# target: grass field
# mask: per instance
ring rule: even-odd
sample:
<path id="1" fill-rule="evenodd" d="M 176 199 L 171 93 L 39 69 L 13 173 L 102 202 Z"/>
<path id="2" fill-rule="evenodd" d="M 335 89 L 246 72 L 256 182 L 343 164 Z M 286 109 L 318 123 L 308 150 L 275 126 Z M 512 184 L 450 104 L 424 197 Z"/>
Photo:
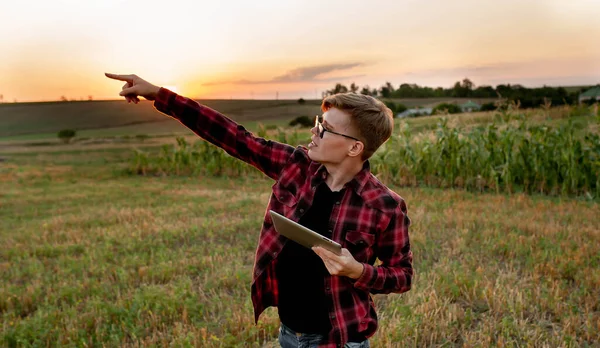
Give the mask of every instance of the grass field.
<path id="1" fill-rule="evenodd" d="M 213 347 L 248 346 L 253 347 L 274 346 L 279 325 L 275 309 L 269 309 L 255 327 L 250 298 L 250 286 L 253 257 L 272 182 L 257 175 L 233 179 L 222 177 L 142 177 L 123 174 L 131 163 L 132 147 L 145 147 L 152 152 L 163 143 L 175 141 L 171 136 L 156 136 L 143 141 L 122 137 L 137 133 L 134 125 L 128 133 L 99 128 L 114 137 L 101 141 L 101 136 L 66 145 L 38 137 L 7 141 L 0 149 L 0 266 L 0 346 L 94 346 L 187 345 Z M 391 187 L 406 199 L 413 224 L 410 231 L 416 274 L 412 291 L 401 295 L 375 296 L 381 326 L 371 341 L 372 347 L 433 346 L 501 346 L 572 347 L 600 345 L 600 211 L 597 201 L 531 195 L 472 194 L 462 190 Z M 454 121 L 467 125 L 487 122 L 492 114 L 459 115 Z M 407 120 L 416 130 L 426 130 L 437 122 L 436 117 Z M 531 115 L 543 123 L 547 115 Z M 586 128 L 586 119 L 577 119 Z"/>
<path id="2" fill-rule="evenodd" d="M 269 310 L 257 326 L 253 325 L 249 290 L 252 262 L 262 218 L 272 184 L 268 179 L 252 178 L 230 180 L 226 178 L 131 177 L 120 175 L 129 153 L 107 149 L 90 152 L 62 152 L 13 156 L 0 173 L 1 210 L 0 237 L 4 247 L 0 253 L 0 308 L 4 345 L 85 345 L 190 344 L 206 346 L 262 346 L 275 341 L 278 323 L 275 310 Z M 414 288 L 407 294 L 376 297 L 381 327 L 372 341 L 373 346 L 395 346 L 401 340 L 408 346 L 441 345 L 575 346 L 599 344 L 600 320 L 598 297 L 600 286 L 600 224 L 597 203 L 532 196 L 475 195 L 460 191 L 393 188 L 407 200 L 413 224 L 411 230 L 416 275 Z"/>

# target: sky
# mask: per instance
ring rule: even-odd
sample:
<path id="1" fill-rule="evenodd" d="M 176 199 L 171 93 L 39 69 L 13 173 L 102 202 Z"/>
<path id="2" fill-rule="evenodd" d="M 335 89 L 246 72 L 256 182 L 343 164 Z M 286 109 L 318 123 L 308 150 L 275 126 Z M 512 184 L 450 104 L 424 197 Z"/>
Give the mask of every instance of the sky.
<path id="1" fill-rule="evenodd" d="M 318 0 L 210 1 L 98 0 L 10 1 L 0 0 L 0 92 L 3 102 L 59 100 L 63 96 L 69 99 L 116 99 L 123 83 L 106 79 L 103 72 L 126 74 L 133 73 L 157 85 L 170 87 L 180 94 L 195 98 L 271 99 L 320 98 L 322 92 L 339 83 L 378 87 L 389 81 L 395 86 L 405 83 L 447 88 L 468 76 L 476 86 L 508 83 L 529 86 L 587 85 L 600 83 L 600 1 L 596 0 L 493 0 L 370 0 Z"/>

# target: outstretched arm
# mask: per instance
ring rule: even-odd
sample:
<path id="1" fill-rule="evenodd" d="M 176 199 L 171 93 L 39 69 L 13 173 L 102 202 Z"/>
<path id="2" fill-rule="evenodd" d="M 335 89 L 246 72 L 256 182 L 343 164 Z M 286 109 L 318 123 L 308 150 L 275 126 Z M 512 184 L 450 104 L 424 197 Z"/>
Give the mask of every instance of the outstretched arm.
<path id="1" fill-rule="evenodd" d="M 110 78 L 127 82 L 119 94 L 124 97 L 130 102 L 139 103 L 138 95 L 153 101 L 156 109 L 176 119 L 199 136 L 217 146 L 225 150 L 228 154 L 252 165 L 268 176 L 276 180 L 284 166 L 288 161 L 294 150 L 292 146 L 257 137 L 240 125 L 218 112 L 191 99 L 179 95 L 167 89 L 156 86 L 134 75 L 127 75 L 105 74 Z"/>

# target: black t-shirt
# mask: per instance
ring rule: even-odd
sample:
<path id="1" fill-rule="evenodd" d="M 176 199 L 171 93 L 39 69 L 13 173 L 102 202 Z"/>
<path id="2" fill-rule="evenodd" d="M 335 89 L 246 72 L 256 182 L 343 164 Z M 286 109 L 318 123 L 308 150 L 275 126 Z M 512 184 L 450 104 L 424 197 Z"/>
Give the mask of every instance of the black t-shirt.
<path id="1" fill-rule="evenodd" d="M 321 258 L 310 249 L 300 245 L 292 240 L 288 240 L 279 256 L 276 270 L 279 284 L 279 302 L 278 309 L 280 320 L 287 326 L 296 332 L 321 334 L 326 335 L 331 329 L 329 314 L 331 306 L 331 301 L 324 291 L 324 277 L 329 274 Z M 331 239 L 329 231 L 329 220 L 334 203 L 342 197 L 343 191 L 332 192 L 325 183 L 321 183 L 316 190 L 313 204 L 298 223 Z"/>

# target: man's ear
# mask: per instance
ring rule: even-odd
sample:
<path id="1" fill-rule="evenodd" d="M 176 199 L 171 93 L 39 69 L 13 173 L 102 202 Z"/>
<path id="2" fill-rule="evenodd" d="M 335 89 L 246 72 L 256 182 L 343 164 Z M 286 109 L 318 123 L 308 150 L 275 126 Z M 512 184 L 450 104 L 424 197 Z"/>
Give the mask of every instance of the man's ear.
<path id="1" fill-rule="evenodd" d="M 360 141 L 355 141 L 351 148 L 349 149 L 348 154 L 350 157 L 354 157 L 359 156 L 363 153 L 364 149 L 364 143 Z"/>

